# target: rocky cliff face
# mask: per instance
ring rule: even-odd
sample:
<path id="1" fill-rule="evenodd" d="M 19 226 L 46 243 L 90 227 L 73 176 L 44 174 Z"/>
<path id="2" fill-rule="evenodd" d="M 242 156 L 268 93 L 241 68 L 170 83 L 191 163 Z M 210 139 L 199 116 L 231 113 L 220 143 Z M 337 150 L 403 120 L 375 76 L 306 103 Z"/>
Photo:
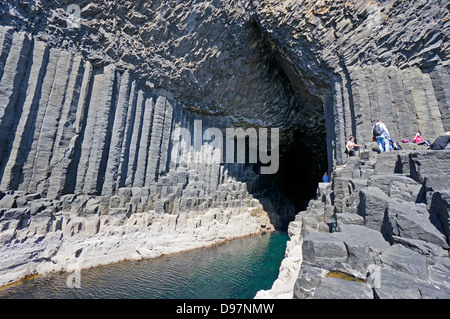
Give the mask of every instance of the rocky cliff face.
<path id="1" fill-rule="evenodd" d="M 50 2 L 30 0 L 1 2 L 0 9 L 0 178 L 5 203 L 1 214 L 6 246 L 38 215 L 30 208 L 35 197 L 41 197 L 51 220 L 58 220 L 57 215 L 68 210 L 64 203 L 78 201 L 74 210 L 82 214 L 89 200 L 100 203 L 94 214 L 105 215 L 112 209 L 127 209 L 126 215 L 151 211 L 167 215 L 168 220 L 186 211 L 203 212 L 213 209 L 234 209 L 237 216 L 262 204 L 272 220 L 262 217 L 247 231 L 285 223 L 295 211 L 276 188 L 281 188 L 299 208 L 314 195 L 316 183 L 328 167 L 339 165 L 345 160 L 344 143 L 352 134 L 360 145 L 371 141 L 371 122 L 382 118 L 395 140 L 410 139 L 419 129 L 427 140 L 450 130 L 449 5 L 443 1 L 249 1 L 73 1 Z M 202 129 L 234 127 L 279 128 L 281 136 L 279 174 L 272 176 L 259 175 L 259 165 L 220 163 L 213 147 L 205 141 L 195 142 L 194 133 L 198 119 L 202 121 Z M 192 148 L 173 137 L 181 129 L 191 134 Z M 63 230 L 48 225 L 44 229 Z"/>
<path id="2" fill-rule="evenodd" d="M 320 183 L 316 197 L 304 212 L 299 213 L 289 227 L 290 240 L 287 246 L 285 259 L 280 269 L 280 274 L 271 290 L 258 292 L 256 298 L 338 299 L 342 298 L 357 299 L 436 299 L 447 298 L 450 292 L 450 281 L 448 275 L 450 263 L 449 253 L 450 243 L 448 182 L 449 152 L 428 151 L 418 149 L 372 155 L 367 151 L 360 157 L 349 158 L 343 166 L 338 166 L 332 175 L 331 183 Z"/>
<path id="3" fill-rule="evenodd" d="M 430 139 L 449 130 L 449 45 L 449 6 L 443 1 L 411 1 L 407 2 L 393 1 L 258 1 L 258 9 L 260 24 L 277 46 L 283 64 L 291 76 L 293 85 L 298 88 L 298 92 L 306 91 L 319 98 L 325 112 L 329 158 L 329 163 L 340 163 L 343 158 L 343 145 L 349 136 L 354 136 L 356 140 L 365 143 L 371 140 L 371 124 L 378 119 L 382 119 L 390 129 L 394 140 L 409 139 L 418 129 Z"/>
<path id="4" fill-rule="evenodd" d="M 259 202 L 249 192 L 256 194 L 267 186 L 267 181 L 255 174 L 251 166 L 240 163 L 221 164 L 221 154 L 206 142 L 196 143 L 196 121 L 201 121 L 200 139 L 206 129 L 227 127 L 227 119 L 221 116 L 196 114 L 179 102 L 167 91 L 155 88 L 151 83 L 141 84 L 126 71 L 122 73 L 112 64 L 95 66 L 81 55 L 62 49 L 50 47 L 43 42 L 34 39 L 26 32 L 5 27 L 1 29 L 4 61 L 0 83 L 0 99 L 3 113 L 0 120 L 2 161 L 1 194 L 2 253 L 4 262 L 1 268 L 2 284 L 33 273 L 69 268 L 72 259 L 79 260 L 82 250 L 83 267 L 137 256 L 136 251 L 151 251 L 140 256 L 152 256 L 211 244 L 217 241 L 273 229 L 272 223 L 278 226 L 292 211 L 287 204 L 283 215 L 271 209 L 272 222 Z M 102 249 L 77 247 L 75 237 L 80 242 L 95 242 L 105 247 L 111 244 L 117 246 L 114 253 L 107 247 L 105 253 L 108 257 L 99 260 Z M 184 140 L 176 138 L 175 132 L 183 130 L 194 133 Z M 135 239 L 128 231 L 150 238 Z M 106 235 L 116 231 L 120 233 L 119 239 Z M 111 225 L 120 230 L 109 230 Z M 186 244 L 180 245 L 181 237 Z"/>
<path id="5" fill-rule="evenodd" d="M 155 104 L 158 96 L 153 89 L 163 88 L 173 96 L 170 103 L 179 103 L 201 117 L 206 114 L 215 115 L 219 123 L 231 126 L 278 127 L 282 129 L 282 158 L 289 162 L 288 154 L 308 153 L 312 159 L 306 166 L 313 166 L 313 175 L 306 178 L 312 186 L 327 165 L 340 164 L 344 158 L 343 145 L 351 134 L 361 143 L 370 141 L 372 122 L 380 118 L 387 124 L 394 139 L 410 138 L 419 129 L 428 140 L 449 130 L 449 36 L 448 5 L 437 1 L 400 2 L 396 1 L 369 2 L 361 1 L 251 1 L 191 1 L 187 2 L 167 1 L 112 2 L 104 1 L 45 3 L 36 0 L 17 3 L 11 2 L 1 4 L 3 30 L 1 66 L 20 71 L 12 78 L 5 78 L 6 100 L 2 102 L 8 110 L 3 131 L 16 130 L 23 107 L 31 103 L 18 100 L 19 90 L 36 94 L 30 108 L 48 98 L 44 87 L 52 85 L 52 76 L 64 75 L 59 90 L 69 95 L 59 97 L 58 106 L 72 97 L 79 113 L 92 121 L 92 114 L 82 113 L 82 105 L 104 103 L 110 118 L 98 124 L 107 130 L 100 134 L 100 145 L 103 149 L 102 171 L 109 160 L 110 147 L 109 132 L 115 131 L 114 120 L 130 121 L 123 112 L 138 98 L 132 95 L 150 91 Z M 3 167 L 7 166 L 13 142 L 3 140 Z M 100 191 L 103 187 L 101 169 L 97 180 L 85 189 Z M 75 5 L 81 10 L 70 15 L 70 5 Z M 70 93 L 74 85 L 86 91 Z M 10 173 L 6 173 L 5 187 L 10 183 Z M 57 111 L 53 123 L 59 123 L 60 117 Z M 79 118 L 80 133 L 84 128 L 83 120 Z M 73 184 L 65 192 L 72 192 Z M 96 93 L 103 92 L 107 98 Z M 17 180 L 11 187 L 16 188 Z"/>

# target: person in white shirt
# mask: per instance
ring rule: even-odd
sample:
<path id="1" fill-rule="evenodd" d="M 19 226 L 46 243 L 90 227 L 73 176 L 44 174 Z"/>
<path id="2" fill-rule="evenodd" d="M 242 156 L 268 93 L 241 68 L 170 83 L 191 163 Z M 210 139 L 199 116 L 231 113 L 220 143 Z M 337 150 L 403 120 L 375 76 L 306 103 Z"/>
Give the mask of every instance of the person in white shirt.
<path id="1" fill-rule="evenodd" d="M 380 120 L 373 126 L 373 135 L 375 138 L 378 144 L 378 146 L 380 153 L 385 152 L 389 152 L 390 150 L 389 145 L 389 141 L 390 135 L 388 130 L 385 124 Z"/>

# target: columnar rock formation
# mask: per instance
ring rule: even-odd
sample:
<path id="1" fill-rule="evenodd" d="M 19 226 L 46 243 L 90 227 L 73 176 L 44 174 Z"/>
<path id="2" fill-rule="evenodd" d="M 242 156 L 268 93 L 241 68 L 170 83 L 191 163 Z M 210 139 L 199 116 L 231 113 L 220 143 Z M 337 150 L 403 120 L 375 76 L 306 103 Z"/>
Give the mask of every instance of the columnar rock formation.
<path id="1" fill-rule="evenodd" d="M 349 158 L 344 166 L 339 166 L 333 173 L 331 184 L 320 183 L 315 201 L 311 201 L 307 210 L 298 214 L 295 221 L 290 224 L 290 243 L 286 252 L 287 257 L 281 268 L 280 275 L 271 290 L 258 292 L 257 297 L 315 299 L 332 298 L 385 299 L 400 298 L 447 299 L 450 293 L 450 281 L 448 275 L 450 267 L 449 249 L 450 235 L 449 221 L 450 209 L 448 180 L 450 159 L 448 151 L 408 151 L 384 153 L 370 160 L 367 151 L 363 157 Z"/>
<path id="2" fill-rule="evenodd" d="M 210 159 L 218 155 L 210 148 L 198 146 L 194 149 L 192 140 L 180 140 L 190 145 L 180 145 L 173 133 L 176 128 L 183 128 L 191 131 L 196 119 L 201 120 L 205 129 L 209 127 L 226 127 L 226 120 L 218 116 L 199 116 L 189 111 L 166 91 L 153 88 L 153 84 L 142 85 L 133 80 L 128 72 L 120 73 L 113 64 L 94 68 L 90 62 L 67 51 L 51 48 L 39 41 L 34 41 L 24 32 L 19 33 L 3 28 L 1 35 L 3 39 L 5 59 L 1 81 L 1 102 L 3 115 L 1 119 L 2 139 L 1 185 L 3 189 L 18 190 L 30 193 L 37 193 L 50 198 L 58 198 L 62 195 L 72 193 L 112 196 L 122 187 L 149 187 L 160 182 L 167 186 L 185 186 L 187 177 L 185 173 L 181 179 L 161 180 L 170 170 L 179 171 L 198 170 L 189 174 L 202 174 L 199 178 L 204 184 L 206 191 L 215 191 L 226 177 L 227 170 L 220 169 L 220 161 Z M 206 158 L 189 158 L 195 154 Z M 236 165 L 237 170 L 242 169 L 244 165 Z"/>
<path id="3" fill-rule="evenodd" d="M 27 30 L 33 38 L 44 41 L 48 46 L 66 49 L 87 59 L 94 67 L 112 64 L 120 72 L 130 71 L 131 78 L 145 84 L 147 80 L 171 92 L 177 100 L 192 109 L 205 113 L 225 115 L 232 124 L 280 127 L 288 140 L 297 130 L 310 140 L 310 150 L 324 151 L 325 137 L 327 142 L 330 166 L 342 160 L 342 145 L 348 136 L 353 135 L 362 142 L 370 141 L 370 125 L 381 116 L 391 129 L 395 139 L 408 138 L 418 128 L 429 139 L 449 129 L 449 34 L 448 5 L 439 1 L 310 1 L 306 0 L 274 1 L 150 1 L 111 3 L 107 1 L 87 1 L 46 4 L 31 0 L 21 5 L 2 3 L 2 23 L 18 30 Z M 67 7 L 71 4 L 80 5 L 79 19 L 68 13 Z M 289 144 L 286 139 L 284 144 L 287 149 Z"/>
<path id="4" fill-rule="evenodd" d="M 222 163 L 226 154 L 202 140 L 204 131 L 208 128 L 226 129 L 226 117 L 195 114 L 173 98 L 169 92 L 156 88 L 149 82 L 141 85 L 126 72 L 120 73 L 114 65 L 94 66 L 80 55 L 48 46 L 24 32 L 15 32 L 9 28 L 1 28 L 0 33 L 4 62 L 1 66 L 2 76 L 0 80 L 1 130 L 1 172 L 2 246 L 3 262 L 1 284 L 33 273 L 74 267 L 72 259 L 80 257 L 80 251 L 90 246 L 75 249 L 75 237 L 79 241 L 93 241 L 106 247 L 105 258 L 97 258 L 102 249 L 83 254 L 83 267 L 130 258 L 141 256 L 153 256 L 202 246 L 227 239 L 273 229 L 272 222 L 278 226 L 283 216 L 271 209 L 272 223 L 258 200 L 248 193 L 264 189 L 267 182 L 253 171 L 253 166 L 242 163 Z M 116 237 L 106 238 L 113 225 L 124 239 L 120 239 L 114 252 L 108 246 L 111 240 L 117 242 Z M 133 237 L 136 230 L 147 239 Z M 202 127 L 196 137 L 196 120 Z M 178 137 L 183 128 L 190 135 Z M 293 212 L 286 210 L 285 216 Z"/>
<path id="5" fill-rule="evenodd" d="M 277 48 L 283 66 L 291 70 L 287 73 L 294 86 L 307 86 L 303 90 L 322 98 L 326 119 L 329 162 L 340 164 L 345 157 L 343 153 L 345 142 L 350 135 L 363 144 L 371 141 L 371 125 L 380 118 L 386 123 L 394 140 L 411 139 L 419 129 L 430 140 L 450 129 L 450 82 L 449 71 L 450 37 L 449 6 L 441 1 L 309 1 L 302 1 L 258 1 L 258 19 L 262 28 Z"/>
<path id="6" fill-rule="evenodd" d="M 117 223 L 126 224 L 121 218 L 152 211 L 168 218 L 162 224 L 171 224 L 173 217 L 184 226 L 181 214 L 193 211 L 196 218 L 210 210 L 232 211 L 231 216 L 247 214 L 255 218 L 247 233 L 285 223 L 293 214 L 292 206 L 276 188 L 281 187 L 299 207 L 313 196 L 316 185 L 324 171 L 345 161 L 344 143 L 352 135 L 360 145 L 370 142 L 372 122 L 381 118 L 387 125 L 394 140 L 409 139 L 419 130 L 430 140 L 450 129 L 450 32 L 449 5 L 443 1 L 361 1 L 258 0 L 124 1 L 26 1 L 0 3 L 0 185 L 3 204 L 0 216 L 5 247 L 21 236 L 31 239 L 36 233 L 23 234 L 22 230 L 30 227 L 29 221 L 45 212 L 44 233 L 63 231 L 58 214 L 72 210 L 83 216 L 85 209 L 101 216 L 120 211 Z M 210 128 L 277 128 L 281 129 L 280 172 L 275 176 L 261 176 L 258 165 L 248 163 L 221 163 L 227 154 L 218 154 L 209 139 L 200 141 L 194 135 L 200 119 L 202 123 L 201 133 Z M 189 142 L 177 138 L 180 131 L 190 134 Z M 269 223 L 261 205 L 272 217 Z M 53 253 L 41 259 L 52 262 Z M 340 206 L 338 195 L 333 207 Z M 35 203 L 44 203 L 36 211 Z M 15 268 L 12 262 L 5 269 Z"/>

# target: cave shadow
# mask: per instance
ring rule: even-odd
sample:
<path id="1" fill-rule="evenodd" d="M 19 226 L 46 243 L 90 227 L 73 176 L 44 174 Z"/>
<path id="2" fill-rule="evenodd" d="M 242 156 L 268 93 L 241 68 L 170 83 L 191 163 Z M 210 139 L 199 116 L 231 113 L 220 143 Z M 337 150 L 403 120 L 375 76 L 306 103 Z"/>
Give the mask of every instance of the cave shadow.
<path id="1" fill-rule="evenodd" d="M 279 230 L 287 230 L 289 223 L 294 220 L 296 215 L 300 212 L 306 210 L 310 200 L 314 200 L 317 195 L 317 189 L 328 166 L 326 152 L 322 154 L 315 152 L 308 148 L 306 141 L 302 140 L 303 133 L 299 131 L 294 134 L 294 142 L 289 144 L 280 151 L 279 168 L 275 174 L 261 174 L 261 163 L 253 164 L 248 162 L 248 154 L 246 154 L 246 163 L 236 164 L 226 164 L 228 171 L 228 175 L 238 181 L 246 183 L 248 191 L 254 198 L 258 199 L 263 206 L 264 210 L 269 213 L 272 224 Z M 233 165 L 241 165 L 241 167 L 236 169 Z"/>

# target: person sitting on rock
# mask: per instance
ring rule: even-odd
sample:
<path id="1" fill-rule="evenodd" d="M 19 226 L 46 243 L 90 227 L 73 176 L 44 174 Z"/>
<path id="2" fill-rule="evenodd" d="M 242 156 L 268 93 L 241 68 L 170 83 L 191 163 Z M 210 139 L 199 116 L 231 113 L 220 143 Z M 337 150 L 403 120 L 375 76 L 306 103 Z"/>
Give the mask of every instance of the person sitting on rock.
<path id="1" fill-rule="evenodd" d="M 402 150 L 402 147 L 398 144 L 391 138 L 389 138 L 389 149 L 390 151 L 397 150 Z"/>
<path id="2" fill-rule="evenodd" d="M 448 132 L 446 132 L 445 135 L 439 137 L 431 144 L 430 149 L 433 150 L 450 150 L 450 131 Z"/>
<path id="3" fill-rule="evenodd" d="M 379 151 L 380 153 L 384 152 L 388 152 L 390 151 L 389 142 L 390 134 L 387 128 L 384 123 L 380 120 L 373 126 L 372 132 L 373 130 L 373 135 L 376 140 L 378 144 Z"/>
<path id="4" fill-rule="evenodd" d="M 356 152 L 355 151 L 359 149 L 362 146 L 360 145 L 355 144 L 354 139 L 354 137 L 350 137 L 346 145 L 346 153 L 350 156 L 355 156 Z"/>
<path id="5" fill-rule="evenodd" d="M 422 145 L 427 144 L 425 145 L 430 145 L 430 142 L 428 140 L 424 140 L 422 136 L 421 137 L 421 132 L 419 132 L 421 131 L 417 132 L 413 139 L 414 143 L 419 144 L 417 145 Z"/>

